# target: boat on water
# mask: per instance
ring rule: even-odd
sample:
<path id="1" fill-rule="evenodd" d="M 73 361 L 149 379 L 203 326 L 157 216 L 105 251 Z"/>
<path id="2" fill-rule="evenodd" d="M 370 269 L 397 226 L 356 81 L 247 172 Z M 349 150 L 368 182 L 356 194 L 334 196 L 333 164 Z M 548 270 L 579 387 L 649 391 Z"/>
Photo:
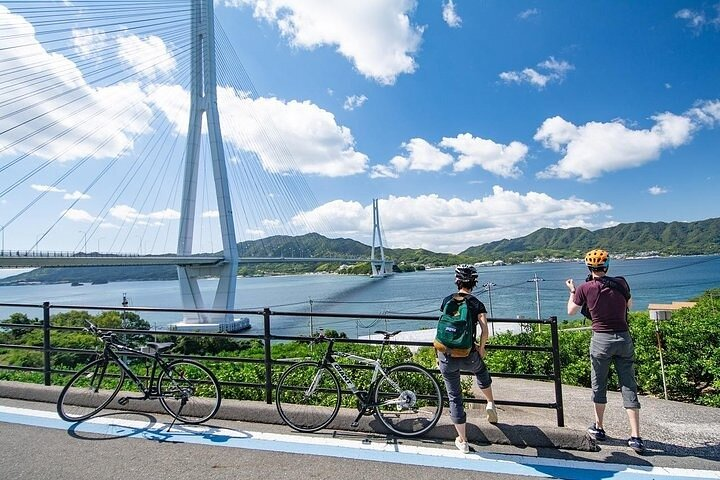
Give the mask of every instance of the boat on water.
<path id="1" fill-rule="evenodd" d="M 83 286 L 84 284 L 79 282 L 73 281 L 75 282 L 71 282 L 71 286 L 75 287 L 76 286 Z"/>
<path id="2" fill-rule="evenodd" d="M 240 317 L 227 321 L 223 321 L 216 323 L 193 323 L 184 321 L 168 325 L 169 330 L 193 332 L 220 333 L 235 333 L 250 329 L 251 328 L 250 319 L 247 317 Z"/>

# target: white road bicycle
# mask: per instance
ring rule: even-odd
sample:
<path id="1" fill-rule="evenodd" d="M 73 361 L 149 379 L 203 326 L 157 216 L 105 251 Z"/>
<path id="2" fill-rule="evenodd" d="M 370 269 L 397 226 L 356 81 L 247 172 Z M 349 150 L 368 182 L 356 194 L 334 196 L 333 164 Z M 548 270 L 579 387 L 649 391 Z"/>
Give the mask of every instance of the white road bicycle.
<path id="1" fill-rule="evenodd" d="M 283 420 L 292 428 L 301 432 L 315 432 L 329 425 L 337 417 L 341 404 L 340 379 L 357 399 L 358 414 L 351 426 L 356 428 L 362 415 L 373 415 L 391 432 L 402 437 L 417 437 L 431 430 L 439 420 L 443 406 L 442 394 L 437 380 L 426 368 L 414 363 L 401 363 L 386 369 L 382 364 L 382 357 L 389 339 L 401 332 L 376 331 L 384 338 L 377 360 L 343 352 L 333 351 L 334 339 L 319 335 L 313 343 L 328 342 L 328 348 L 320 361 L 302 361 L 291 365 L 281 376 L 276 391 L 276 407 Z M 373 368 L 370 384 L 366 390 L 359 390 L 334 357 L 346 358 Z"/>

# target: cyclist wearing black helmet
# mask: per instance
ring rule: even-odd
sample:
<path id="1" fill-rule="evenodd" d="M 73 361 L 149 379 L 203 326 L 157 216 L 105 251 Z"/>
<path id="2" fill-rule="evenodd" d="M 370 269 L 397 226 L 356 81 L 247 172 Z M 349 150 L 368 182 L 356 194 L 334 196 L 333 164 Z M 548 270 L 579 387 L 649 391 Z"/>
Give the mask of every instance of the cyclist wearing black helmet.
<path id="1" fill-rule="evenodd" d="M 469 314 L 469 318 L 476 319 L 473 323 L 473 337 L 476 341 L 475 347 L 465 357 L 457 357 L 437 349 L 439 368 L 442 374 L 448 395 L 450 410 L 450 417 L 458 433 L 455 443 L 457 448 L 464 453 L 469 453 L 470 449 L 466 434 L 466 415 L 463 402 L 460 370 L 473 373 L 483 394 L 487 399 L 486 412 L 487 420 L 491 423 L 496 423 L 498 419 L 491 386 L 492 380 L 484 361 L 485 353 L 485 346 L 489 333 L 486 315 L 486 309 L 483 303 L 470 293 L 477 284 L 478 273 L 473 265 L 459 265 L 455 270 L 455 283 L 458 289 L 457 293 L 449 295 L 443 299 L 440 310 L 444 311 L 446 304 L 454 297 L 460 296 L 465 298 Z M 477 328 L 480 324 L 480 338 L 477 337 Z"/>
<path id="2" fill-rule="evenodd" d="M 570 293 L 567 308 L 568 315 L 573 315 L 585 307 L 584 313 L 591 318 L 592 335 L 590 348 L 592 399 L 595 409 L 595 423 L 588 428 L 588 434 L 600 442 L 607 438 L 603 427 L 603 420 L 607 399 L 606 394 L 609 369 L 611 362 L 615 365 L 621 387 L 623 404 L 627 412 L 631 429 L 631 435 L 626 444 L 638 453 L 644 453 L 644 445 L 640 435 L 639 404 L 634 366 L 634 345 L 629 333 L 627 313 L 632 304 L 629 285 L 623 277 L 608 277 L 609 255 L 606 250 L 594 249 L 586 254 L 585 262 L 590 272 L 586 282 L 576 288 L 572 279 L 565 281 Z"/>

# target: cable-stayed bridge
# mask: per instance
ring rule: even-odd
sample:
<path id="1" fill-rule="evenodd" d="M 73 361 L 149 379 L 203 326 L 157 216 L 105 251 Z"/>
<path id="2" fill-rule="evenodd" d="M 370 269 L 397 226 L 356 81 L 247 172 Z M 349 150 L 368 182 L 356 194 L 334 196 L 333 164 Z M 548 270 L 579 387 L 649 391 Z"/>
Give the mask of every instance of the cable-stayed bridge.
<path id="1" fill-rule="evenodd" d="M 53 267 L 107 266 L 198 265 L 205 265 L 214 266 L 224 262 L 224 257 L 220 255 L 193 255 L 189 256 L 169 255 L 142 255 L 63 252 L 3 251 L 0 255 L 0 268 L 30 268 Z M 349 257 L 345 258 L 331 257 L 239 257 L 237 261 L 241 264 L 294 263 L 356 263 L 373 261 L 368 257 Z M 392 261 L 386 260 L 387 267 L 391 267 Z"/>
<path id="2" fill-rule="evenodd" d="M 215 14 L 213 0 L 87 0 L 59 6 L 52 2 L 8 2 L 0 7 L 0 162 L 0 231 L 2 235 L 0 267 L 26 267 L 176 265 L 184 308 L 207 309 L 196 280 L 210 275 L 220 278 L 211 308 L 231 311 L 234 306 L 237 272 L 239 263 L 314 262 L 370 262 L 373 276 L 390 274 L 392 262 L 384 256 L 377 200 L 372 200 L 373 240 L 369 258 L 239 257 L 237 236 L 250 239 L 327 230 L 304 174 L 324 173 L 327 157 L 335 155 L 314 144 L 305 149 L 312 160 L 301 165 L 287 147 L 288 133 L 267 112 L 267 106 L 291 108 L 291 104 L 259 96 Z M 193 314 L 192 323 L 233 322 L 229 315 Z M 71 254 L 56 251 L 72 237 L 77 239 Z M 97 242 L 96 254 L 88 253 L 87 242 Z M 170 251 L 175 241 L 174 255 L 156 253 Z M 201 251 L 221 251 L 210 255 Z"/>

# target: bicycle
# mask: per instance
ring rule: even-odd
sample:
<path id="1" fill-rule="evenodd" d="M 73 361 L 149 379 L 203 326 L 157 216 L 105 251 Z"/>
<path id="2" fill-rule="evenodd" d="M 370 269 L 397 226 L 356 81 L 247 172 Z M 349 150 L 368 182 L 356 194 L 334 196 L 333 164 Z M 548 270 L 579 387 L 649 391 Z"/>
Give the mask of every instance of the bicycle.
<path id="1" fill-rule="evenodd" d="M 71 422 L 86 420 L 106 408 L 121 391 L 127 377 L 136 385 L 141 396 L 124 395 L 116 401 L 121 405 L 127 405 L 130 400 L 158 399 L 166 412 L 174 418 L 169 428 L 177 421 L 189 424 L 200 424 L 212 418 L 218 411 L 221 401 L 220 386 L 215 376 L 207 367 L 193 360 L 179 359 L 167 361 L 161 355 L 175 344 L 151 342 L 146 343 L 155 353 L 147 353 L 131 347 L 120 341 L 115 333 L 102 330 L 87 320 L 88 325 L 84 330 L 96 336 L 103 344 L 103 349 L 94 360 L 75 373 L 61 392 L 57 402 L 57 412 L 62 419 Z M 151 362 L 152 367 L 146 382 L 133 372 L 122 356 L 140 357 Z"/>
<path id="2" fill-rule="evenodd" d="M 342 394 L 338 376 L 357 399 L 358 415 L 350 425 L 355 428 L 363 415 L 374 415 L 390 432 L 403 437 L 415 437 L 426 433 L 436 425 L 442 412 L 443 402 L 441 391 L 437 381 L 427 369 L 415 363 L 403 363 L 385 369 L 382 364 L 382 357 L 389 339 L 401 332 L 375 331 L 383 336 L 383 343 L 378 357 L 373 359 L 333 350 L 334 339 L 319 335 L 312 343 L 328 342 L 328 347 L 320 361 L 301 361 L 291 365 L 282 375 L 276 388 L 276 407 L 283 421 L 296 431 L 308 433 L 317 431 L 329 425 L 339 413 Z M 346 358 L 373 368 L 372 377 L 367 391 L 358 389 L 334 357 Z"/>

